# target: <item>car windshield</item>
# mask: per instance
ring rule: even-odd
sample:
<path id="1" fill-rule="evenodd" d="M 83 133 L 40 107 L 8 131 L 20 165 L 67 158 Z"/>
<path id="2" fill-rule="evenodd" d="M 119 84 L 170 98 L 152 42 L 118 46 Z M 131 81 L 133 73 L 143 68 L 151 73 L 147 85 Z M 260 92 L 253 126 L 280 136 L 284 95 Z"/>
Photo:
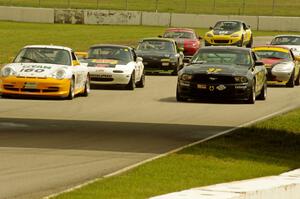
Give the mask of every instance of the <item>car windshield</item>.
<path id="1" fill-rule="evenodd" d="M 221 21 L 217 22 L 214 28 L 214 30 L 229 31 L 237 31 L 241 30 L 242 24 L 240 22 L 230 21 Z"/>
<path id="2" fill-rule="evenodd" d="M 45 63 L 63 65 L 71 65 L 70 53 L 66 50 L 62 49 L 46 48 L 23 48 L 19 53 L 16 58 L 15 57 L 14 63 Z"/>
<path id="3" fill-rule="evenodd" d="M 171 32 L 167 32 L 162 36 L 165 38 L 180 38 L 191 39 L 195 39 L 195 35 L 191 32 L 183 32 L 169 31 Z"/>
<path id="4" fill-rule="evenodd" d="M 255 50 L 255 53 L 259 59 L 270 58 L 275 59 L 279 59 L 292 60 L 292 58 L 290 54 L 286 52 L 277 51 L 271 50 Z"/>
<path id="5" fill-rule="evenodd" d="M 272 40 L 271 45 L 300 45 L 300 35 L 299 37 L 293 36 L 280 36 L 282 37 L 277 37 Z"/>
<path id="6" fill-rule="evenodd" d="M 191 63 L 211 64 L 222 65 L 240 65 L 249 66 L 252 64 L 251 59 L 250 53 L 246 51 L 232 50 L 226 50 L 206 49 L 202 49 L 192 58 Z"/>
<path id="7" fill-rule="evenodd" d="M 111 46 L 102 46 L 104 47 L 99 47 L 91 48 L 88 53 L 88 59 L 105 59 L 118 60 L 124 63 L 128 63 L 132 61 L 133 59 L 129 49 L 128 48 Z"/>
<path id="8" fill-rule="evenodd" d="M 155 40 L 145 40 L 141 42 L 140 42 L 137 48 L 137 50 L 144 51 L 156 51 L 171 52 L 175 52 L 174 46 L 172 42 L 171 41 Z"/>

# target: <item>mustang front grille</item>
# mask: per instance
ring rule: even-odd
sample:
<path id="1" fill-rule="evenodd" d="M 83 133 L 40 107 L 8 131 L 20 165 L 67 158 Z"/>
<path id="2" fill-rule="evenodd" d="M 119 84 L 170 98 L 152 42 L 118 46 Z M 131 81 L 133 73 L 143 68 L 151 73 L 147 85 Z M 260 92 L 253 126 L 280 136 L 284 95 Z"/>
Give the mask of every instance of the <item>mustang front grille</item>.
<path id="1" fill-rule="evenodd" d="M 194 74 L 192 81 L 196 83 L 213 84 L 232 84 L 236 83 L 234 78 L 233 76 L 229 76 L 213 75 L 200 74 L 196 74 L 195 76 Z"/>

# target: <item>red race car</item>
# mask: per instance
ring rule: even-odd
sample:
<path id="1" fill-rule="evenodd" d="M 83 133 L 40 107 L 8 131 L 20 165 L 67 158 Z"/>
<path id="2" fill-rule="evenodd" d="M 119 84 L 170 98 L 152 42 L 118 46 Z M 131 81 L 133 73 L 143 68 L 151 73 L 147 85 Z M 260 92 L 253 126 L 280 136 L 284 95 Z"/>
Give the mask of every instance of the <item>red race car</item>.
<path id="1" fill-rule="evenodd" d="M 178 47 L 183 48 L 184 48 L 184 57 L 188 59 L 192 57 L 195 53 L 201 46 L 201 42 L 200 41 L 202 38 L 198 36 L 197 36 L 196 32 L 192 29 L 184 28 L 170 28 L 165 31 L 165 33 L 161 37 L 166 38 L 170 38 L 174 39 L 177 43 Z"/>

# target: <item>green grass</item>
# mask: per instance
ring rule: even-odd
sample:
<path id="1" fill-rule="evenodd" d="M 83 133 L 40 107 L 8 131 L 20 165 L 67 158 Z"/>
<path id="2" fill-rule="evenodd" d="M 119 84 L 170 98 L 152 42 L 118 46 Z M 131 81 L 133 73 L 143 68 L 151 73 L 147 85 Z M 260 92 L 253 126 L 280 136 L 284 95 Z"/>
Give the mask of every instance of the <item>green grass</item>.
<path id="1" fill-rule="evenodd" d="M 227 14 L 250 15 L 272 15 L 295 16 L 299 16 L 300 2 L 297 0 L 266 0 L 262 1 L 258 0 L 253 0 L 249 1 L 245 0 L 173 0 L 99 0 L 0 0 L 0 5 L 26 6 L 35 7 L 73 8 L 100 9 L 131 10 L 156 11 L 163 12 L 190 13 L 213 14 Z M 275 3 L 273 8 L 273 2 Z"/>
<path id="2" fill-rule="evenodd" d="M 99 198 L 122 199 L 140 199 L 176 191 L 213 184 L 278 174 L 295 169 L 300 167 L 300 109 L 254 125 L 248 128 L 243 128 L 232 133 L 198 145 L 194 146 L 138 167 L 121 175 L 97 181 L 97 182 L 72 192 L 60 195 L 55 199 L 90 199 Z"/>
<path id="3" fill-rule="evenodd" d="M 94 44 L 103 43 L 126 44 L 124 45 L 136 46 L 138 41 L 142 38 L 156 36 L 162 34 L 166 27 L 120 26 L 98 25 L 77 25 L 55 24 L 18 23 L 16 22 L 0 22 L 0 65 L 9 62 L 10 58 L 15 56 L 22 47 L 26 45 L 39 44 L 46 44 L 61 45 L 70 47 L 77 51 L 86 51 L 88 47 Z M 260 32 L 254 32 L 255 36 L 269 35 L 284 34 L 289 32 Z M 195 29 L 199 34 L 203 36 L 207 29 Z"/>

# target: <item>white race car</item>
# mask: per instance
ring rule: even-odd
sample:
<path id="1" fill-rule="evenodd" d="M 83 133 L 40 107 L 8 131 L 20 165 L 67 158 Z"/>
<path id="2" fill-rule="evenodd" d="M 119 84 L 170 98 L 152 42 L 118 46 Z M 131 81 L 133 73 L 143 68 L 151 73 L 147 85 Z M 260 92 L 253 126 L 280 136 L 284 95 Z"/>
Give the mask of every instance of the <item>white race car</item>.
<path id="1" fill-rule="evenodd" d="M 6 65 L 1 69 L 0 86 L 0 91 L 3 97 L 13 95 L 44 96 L 62 97 L 65 98 L 73 99 L 76 94 L 82 94 L 86 97 L 90 91 L 90 81 L 87 65 L 81 65 L 73 51 L 70 48 L 58 46 L 32 45 L 34 46 L 27 46 L 22 49 L 21 50 L 12 63 Z"/>
<path id="2" fill-rule="evenodd" d="M 133 48 L 127 46 L 115 45 L 106 45 L 95 45 L 91 47 L 88 52 L 88 59 L 87 57 L 89 71 L 91 79 L 91 84 L 104 85 L 125 85 L 127 90 L 134 90 L 135 87 L 144 87 L 145 81 L 144 66 L 142 62 L 142 58 L 138 57 L 137 56 Z"/>
<path id="3" fill-rule="evenodd" d="M 300 35 L 276 35 L 272 41 L 271 40 L 271 45 L 277 45 L 289 48 L 290 49 L 291 49 L 294 55 L 295 56 L 299 57 L 300 55 Z"/>

